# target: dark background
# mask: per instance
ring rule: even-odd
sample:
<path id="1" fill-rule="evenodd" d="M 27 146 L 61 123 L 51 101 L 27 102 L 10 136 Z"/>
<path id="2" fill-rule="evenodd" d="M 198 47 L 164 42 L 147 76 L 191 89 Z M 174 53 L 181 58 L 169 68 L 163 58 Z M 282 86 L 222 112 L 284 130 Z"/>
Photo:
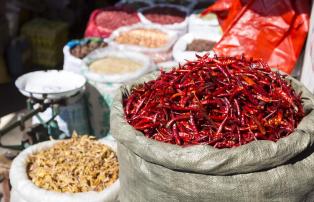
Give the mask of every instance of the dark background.
<path id="1" fill-rule="evenodd" d="M 48 0 L 0 0 L 0 10 L 2 10 L 2 16 L 8 20 L 8 24 L 13 24 L 15 32 L 10 34 L 5 41 L 3 52 L 4 58 L 8 58 L 8 53 L 7 49 L 15 38 L 19 37 L 20 33 L 20 30 L 24 23 L 38 17 L 53 20 L 57 20 L 69 22 L 69 34 L 68 39 L 78 39 L 83 37 L 84 32 L 90 14 L 94 9 L 113 5 L 118 1 L 112 0 L 71 0 L 67 1 L 57 0 L 52 1 Z M 4 115 L 24 109 L 26 106 L 25 97 L 19 93 L 14 84 L 15 79 L 22 73 L 18 72 L 15 72 L 6 64 L 8 73 L 10 77 L 10 82 L 0 82 L 0 117 L 4 116 Z M 39 69 L 37 66 L 24 71 L 25 72 Z M 61 2 L 68 2 L 65 7 Z M 58 67 L 62 69 L 62 62 Z"/>

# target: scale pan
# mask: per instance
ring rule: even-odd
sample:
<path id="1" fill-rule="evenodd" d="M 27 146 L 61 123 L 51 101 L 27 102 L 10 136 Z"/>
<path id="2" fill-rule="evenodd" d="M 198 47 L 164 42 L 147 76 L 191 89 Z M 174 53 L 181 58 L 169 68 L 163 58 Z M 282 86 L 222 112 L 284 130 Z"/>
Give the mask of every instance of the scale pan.
<path id="1" fill-rule="evenodd" d="M 70 97 L 85 89 L 86 79 L 81 75 L 66 71 L 62 70 L 61 71 L 55 70 L 51 70 L 47 71 L 37 71 L 28 73 L 21 76 L 16 80 L 15 84 L 18 89 L 23 95 L 41 100 L 46 98 L 53 100 L 57 100 Z"/>

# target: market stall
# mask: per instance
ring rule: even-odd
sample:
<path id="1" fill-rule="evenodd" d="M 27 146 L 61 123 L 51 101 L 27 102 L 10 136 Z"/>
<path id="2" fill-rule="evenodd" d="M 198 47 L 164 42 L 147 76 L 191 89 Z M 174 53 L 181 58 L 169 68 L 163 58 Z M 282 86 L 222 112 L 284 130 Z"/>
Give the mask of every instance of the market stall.
<path id="1" fill-rule="evenodd" d="M 27 112 L 0 129 L 0 138 L 19 126 L 24 138 L 16 145 L 7 145 L 0 141 L 0 147 L 19 151 L 6 173 L 11 185 L 11 202 L 59 202 L 170 201 L 314 201 L 314 100 L 312 78 L 306 75 L 310 70 L 306 65 L 312 60 L 311 47 L 312 35 L 311 2 L 307 0 L 301 1 L 285 0 L 281 2 L 258 0 L 243 1 L 238 0 L 197 1 L 185 0 L 123 0 L 90 11 L 83 38 L 67 38 L 71 28 L 70 23 L 54 22 L 40 18 L 33 19 L 23 25 L 21 34 L 33 49 L 32 58 L 34 64 L 48 68 L 59 66 L 63 52 L 63 70 L 33 71 L 19 76 L 14 84 L 27 99 Z M 30 126 L 24 127 L 27 121 L 31 121 Z M 309 43 L 304 47 L 307 38 Z"/>

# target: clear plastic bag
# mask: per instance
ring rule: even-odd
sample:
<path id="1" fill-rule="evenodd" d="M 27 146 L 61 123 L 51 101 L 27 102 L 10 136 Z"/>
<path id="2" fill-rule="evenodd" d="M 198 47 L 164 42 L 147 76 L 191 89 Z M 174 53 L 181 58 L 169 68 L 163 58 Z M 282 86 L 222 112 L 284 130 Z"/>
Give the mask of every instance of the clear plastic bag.
<path id="1" fill-rule="evenodd" d="M 131 51 L 144 53 L 144 54 L 149 56 L 153 61 L 157 63 L 170 60 L 172 56 L 171 53 L 171 49 L 178 37 L 178 33 L 172 30 L 163 29 L 163 27 L 158 25 L 154 25 L 152 24 L 148 25 L 136 24 L 138 25 L 127 26 L 117 29 L 119 30 L 114 31 L 110 37 L 110 42 L 109 42 L 112 47 L 114 47 L 119 50 L 127 50 Z M 155 29 L 160 30 L 168 35 L 168 42 L 164 46 L 157 48 L 149 48 L 142 46 L 132 45 L 126 44 L 122 44 L 115 42 L 115 38 L 119 36 L 121 33 L 138 28 L 140 28 Z"/>
<path id="2" fill-rule="evenodd" d="M 159 4 L 157 5 L 143 8 L 138 10 L 138 15 L 140 19 L 143 24 L 154 25 L 158 25 L 162 27 L 164 29 L 172 30 L 178 32 L 179 35 L 182 35 L 186 33 L 187 32 L 188 22 L 188 16 L 187 16 L 189 12 L 185 7 L 169 4 Z M 184 13 L 186 13 L 186 17 L 185 17 L 184 21 L 180 22 L 181 23 L 164 24 L 160 24 L 152 22 L 143 15 L 143 12 L 150 9 L 158 8 L 160 7 L 168 7 L 177 9 L 183 12 Z"/>

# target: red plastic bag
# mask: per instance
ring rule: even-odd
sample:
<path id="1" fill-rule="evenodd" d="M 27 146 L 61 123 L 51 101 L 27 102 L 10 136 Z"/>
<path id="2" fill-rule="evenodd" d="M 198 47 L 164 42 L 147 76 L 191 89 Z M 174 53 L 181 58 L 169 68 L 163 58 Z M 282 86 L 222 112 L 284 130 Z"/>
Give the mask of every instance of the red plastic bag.
<path id="1" fill-rule="evenodd" d="M 217 16 L 221 27 L 223 31 L 225 31 L 230 23 L 232 22 L 242 8 L 243 7 L 241 1 L 237 0 L 238 1 L 232 0 L 218 0 L 211 6 L 210 6 L 201 13 L 201 15 L 205 15 L 208 13 L 215 13 Z"/>
<path id="2" fill-rule="evenodd" d="M 279 69 L 287 73 L 291 73 L 302 50 L 303 45 L 305 41 L 309 27 L 310 4 L 310 0 L 248 0 L 244 1 L 238 0 L 234 0 L 231 6 L 230 5 L 228 14 L 223 23 L 225 30 L 224 34 L 221 40 L 215 45 L 214 50 L 217 55 L 227 55 L 229 56 L 245 54 L 247 56 L 257 58 L 261 58 L 271 66 Z M 235 16 L 235 10 L 239 9 L 236 14 Z"/>
<path id="3" fill-rule="evenodd" d="M 105 38 L 109 36 L 111 34 L 109 33 L 104 31 L 98 30 L 95 20 L 96 16 L 103 10 L 99 9 L 96 9 L 91 13 L 88 24 L 85 31 L 85 37 L 103 37 Z"/>
<path id="4" fill-rule="evenodd" d="M 105 38 L 109 37 L 112 32 L 118 28 L 124 26 L 135 24 L 140 22 L 140 20 L 135 10 L 125 7 L 107 7 L 109 8 L 101 9 L 97 9 L 95 10 L 91 13 L 87 27 L 85 31 L 85 37 L 100 37 Z"/>

